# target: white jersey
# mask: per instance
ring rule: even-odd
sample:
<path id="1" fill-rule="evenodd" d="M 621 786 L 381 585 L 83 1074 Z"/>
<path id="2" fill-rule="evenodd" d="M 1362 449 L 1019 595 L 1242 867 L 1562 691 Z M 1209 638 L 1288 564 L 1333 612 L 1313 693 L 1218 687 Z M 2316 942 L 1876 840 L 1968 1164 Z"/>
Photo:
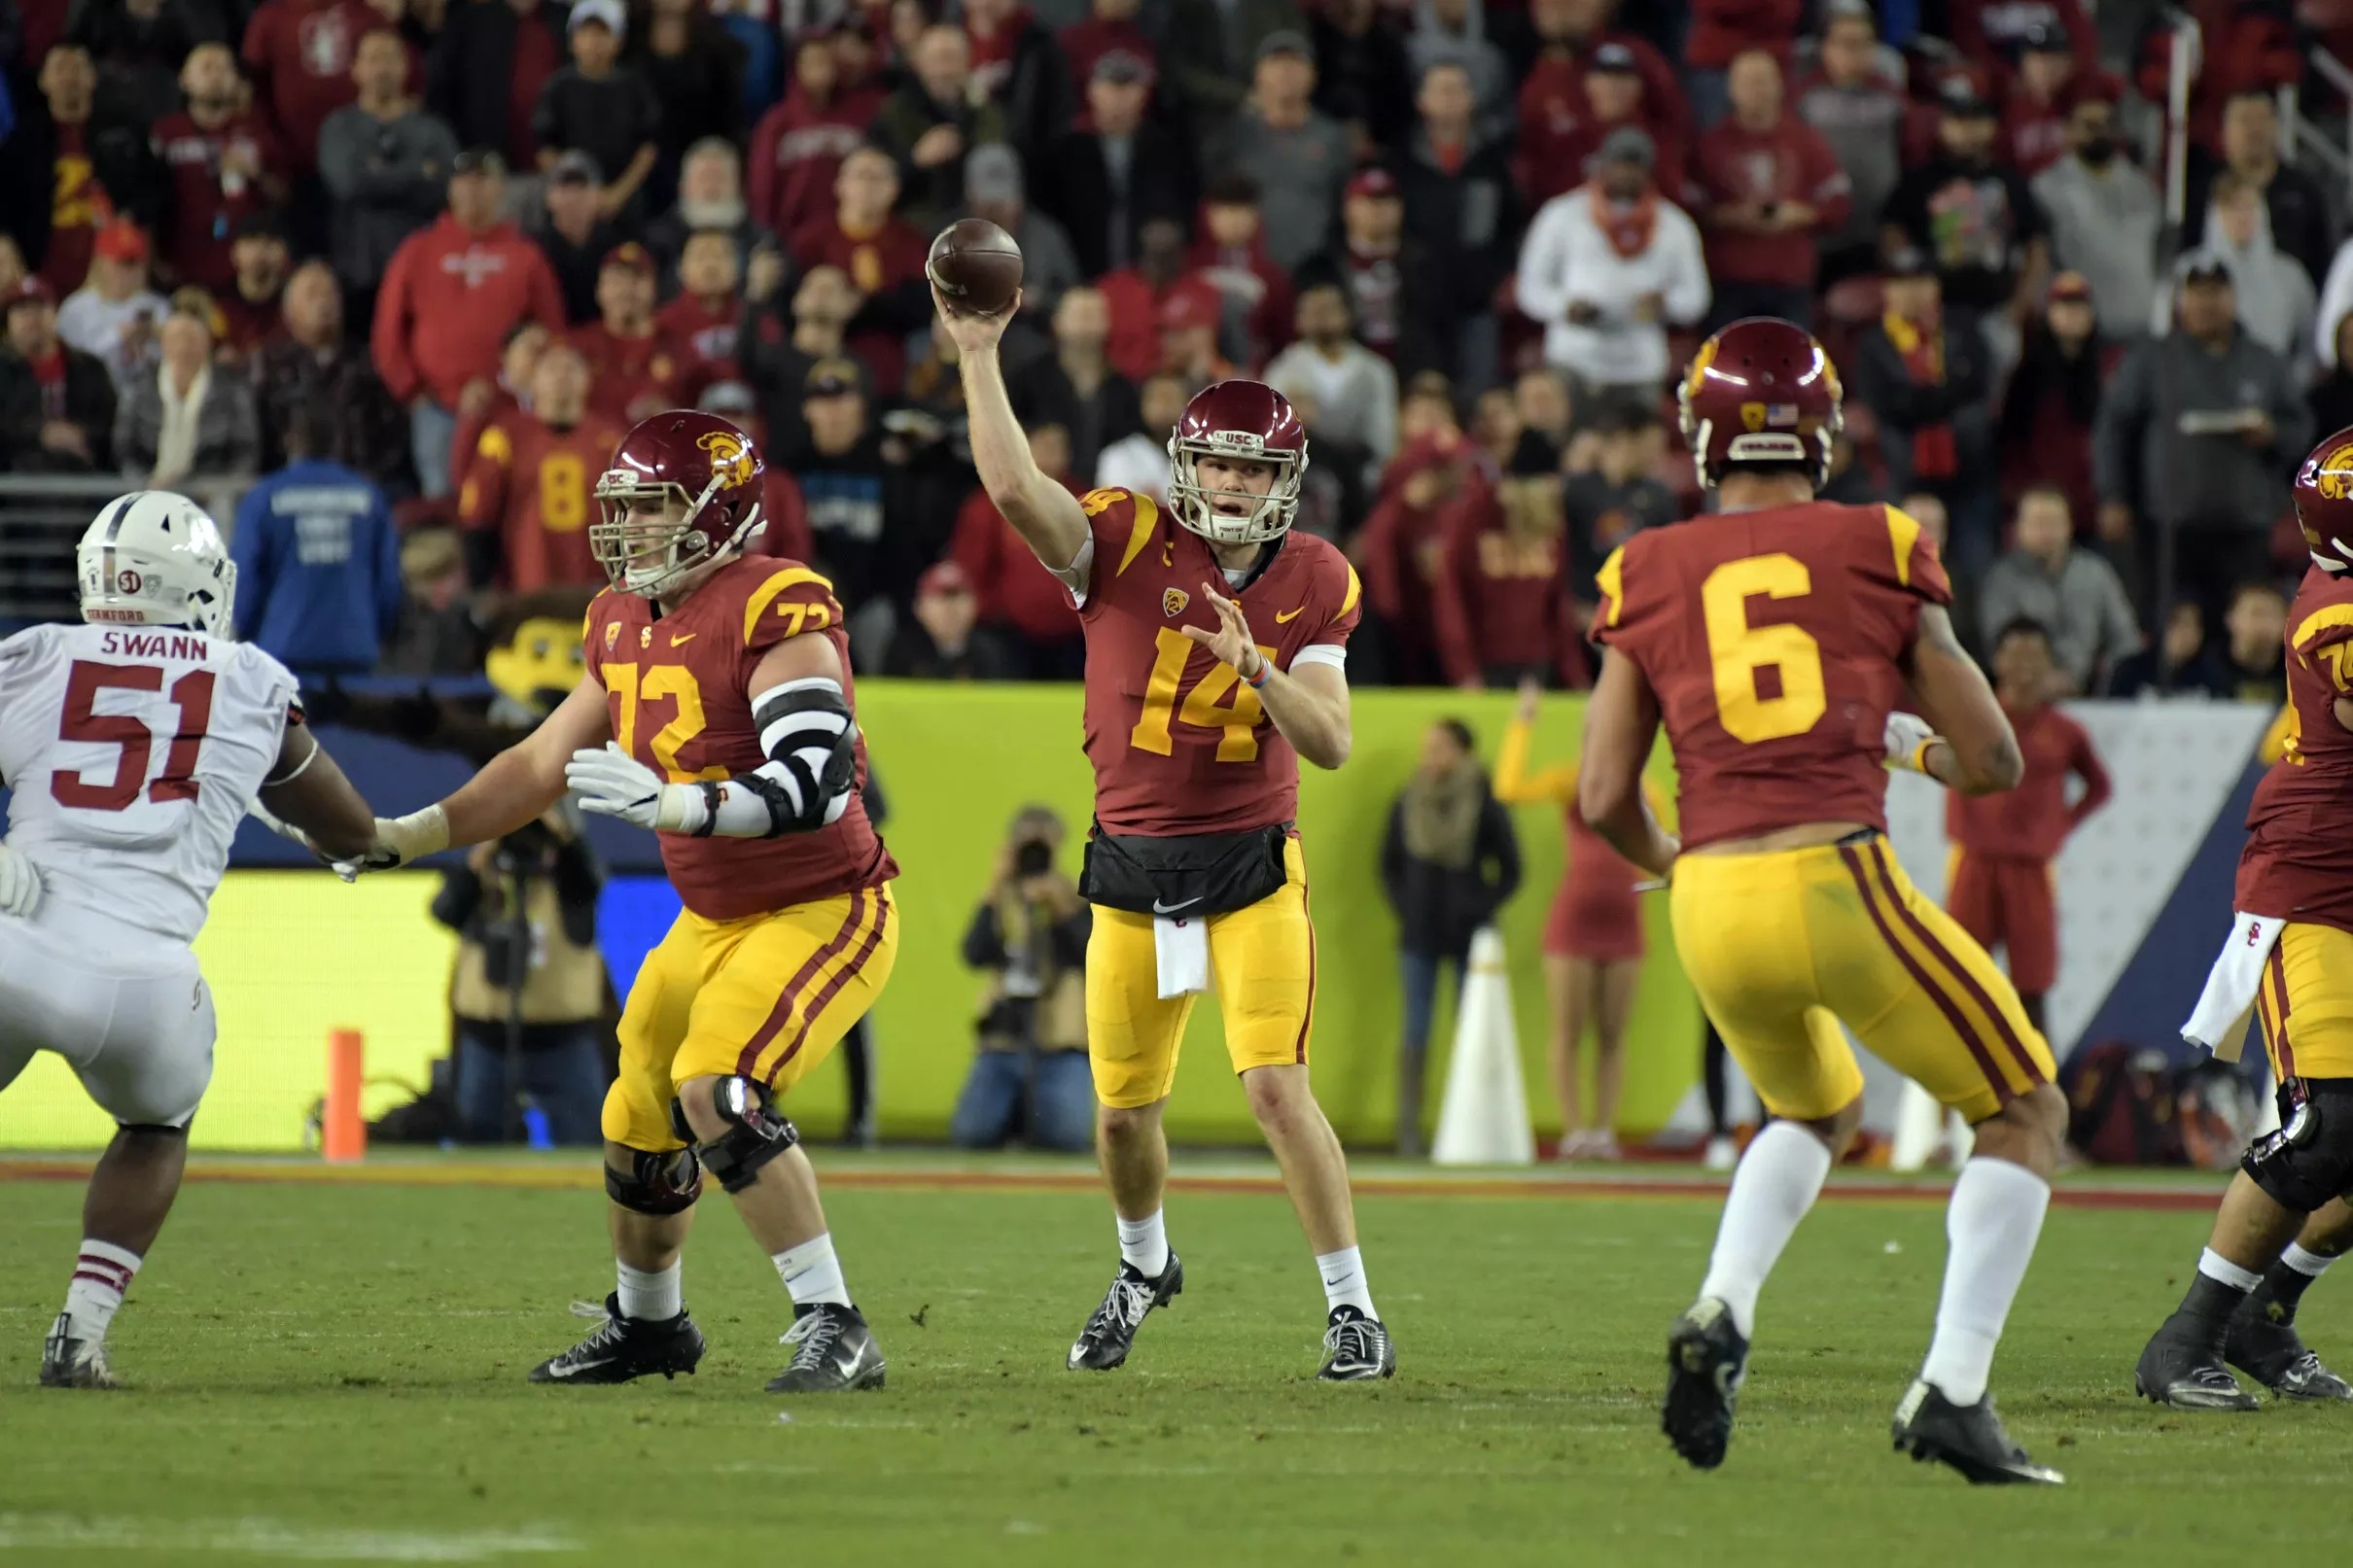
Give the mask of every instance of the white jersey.
<path id="1" fill-rule="evenodd" d="M 132 927 L 189 944 L 201 928 L 242 818 L 277 763 L 287 723 L 299 711 L 298 680 L 278 660 L 255 645 L 175 628 L 66 624 L 33 627 L 0 643 L 0 778 L 13 789 L 7 840 L 41 870 L 46 890 L 35 925 L 51 911 L 98 917 L 108 928 Z"/>

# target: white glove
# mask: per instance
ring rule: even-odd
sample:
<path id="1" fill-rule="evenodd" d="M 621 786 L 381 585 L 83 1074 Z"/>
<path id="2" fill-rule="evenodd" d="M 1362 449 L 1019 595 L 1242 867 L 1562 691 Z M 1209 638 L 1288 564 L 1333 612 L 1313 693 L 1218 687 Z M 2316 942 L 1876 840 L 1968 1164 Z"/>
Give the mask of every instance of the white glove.
<path id="1" fill-rule="evenodd" d="M 1924 719 L 1914 714 L 1891 712 L 1886 721 L 1883 736 L 1885 762 L 1890 767 L 1925 773 L 1924 759 L 1928 744 L 1942 739 Z"/>
<path id="2" fill-rule="evenodd" d="M 29 858 L 0 841 L 0 914 L 28 919 L 37 908 L 44 890 L 38 870 Z"/>
<path id="3" fill-rule="evenodd" d="M 375 840 L 367 854 L 358 861 L 329 861 L 337 876 L 349 884 L 363 873 L 393 869 L 448 848 L 449 831 L 444 809 L 438 804 L 398 819 L 375 819 Z"/>
<path id="4" fill-rule="evenodd" d="M 677 830 L 684 819 L 683 802 L 671 798 L 683 792 L 663 782 L 658 775 L 624 752 L 615 743 L 608 743 L 604 748 L 576 749 L 566 766 L 566 785 L 579 797 L 582 811 L 615 818 L 641 827 Z"/>

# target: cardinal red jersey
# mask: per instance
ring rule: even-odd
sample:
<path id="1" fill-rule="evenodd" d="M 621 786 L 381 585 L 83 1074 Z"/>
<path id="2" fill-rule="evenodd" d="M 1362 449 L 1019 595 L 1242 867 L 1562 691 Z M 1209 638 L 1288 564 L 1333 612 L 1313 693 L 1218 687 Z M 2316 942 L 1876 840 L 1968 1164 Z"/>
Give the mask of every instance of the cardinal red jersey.
<path id="1" fill-rule="evenodd" d="M 768 761 L 754 721 L 750 684 L 762 653 L 792 636 L 824 636 L 831 642 L 842 665 L 844 690 L 856 704 L 842 610 L 826 579 L 806 566 L 766 557 L 746 557 L 720 567 L 671 612 L 661 613 L 650 599 L 606 589 L 590 603 L 583 631 L 587 671 L 606 690 L 614 738 L 623 750 L 672 783 L 715 781 L 752 772 Z M 656 835 L 667 873 L 686 908 L 705 919 L 724 921 L 769 913 L 882 885 L 898 871 L 863 810 L 866 751 L 861 738 L 857 745 L 857 785 L 840 819 L 814 832 L 752 840 L 662 832 Z"/>
<path id="2" fill-rule="evenodd" d="M 1271 561 L 1238 591 L 1229 586 L 1207 543 L 1146 496 L 1102 488 L 1082 500 L 1091 523 L 1095 556 L 1079 611 L 1085 637 L 1084 749 L 1096 773 L 1096 820 L 1106 832 L 1167 837 L 1236 832 L 1291 820 L 1296 813 L 1298 756 L 1234 669 L 1183 635 L 1186 625 L 1212 631 L 1219 622 L 1203 590 L 1209 584 L 1239 603 L 1264 656 L 1285 673 L 1303 661 L 1344 664 L 1346 642 L 1360 618 L 1358 580 L 1339 549 L 1324 540 L 1295 532 L 1283 535 Z"/>
<path id="3" fill-rule="evenodd" d="M 462 528 L 502 530 L 503 586 L 520 593 L 550 586 L 603 583 L 607 575 L 590 554 L 585 529 L 594 509 L 593 485 L 610 462 L 625 432 L 617 423 L 592 414 L 577 425 L 559 430 L 525 412 L 484 428 L 459 488 L 459 518 Z"/>
<path id="4" fill-rule="evenodd" d="M 2248 815 L 2249 839 L 2239 862 L 2234 902 L 2236 910 L 2353 931 L 2353 736 L 2335 719 L 2335 703 L 2353 695 L 2353 580 L 2313 568 L 2306 573 L 2286 622 L 2289 726 L 2284 752 L 2258 785 Z"/>
<path id="5" fill-rule="evenodd" d="M 599 321 L 574 331 L 568 340 L 585 358 L 590 373 L 589 407 L 608 418 L 629 425 L 666 408 L 692 407 L 706 376 L 700 360 L 689 343 L 657 328 L 642 337 L 622 335 Z"/>
<path id="6" fill-rule="evenodd" d="M 150 148 L 172 184 L 171 218 L 159 237 L 159 252 L 184 284 L 197 285 L 219 296 L 233 291 L 235 272 L 231 261 L 234 229 L 246 215 L 272 205 L 258 177 L 223 174 L 223 161 L 232 149 L 274 177 L 285 161 L 260 114 L 248 110 L 208 130 L 185 111 L 158 121 L 150 129 Z"/>
<path id="7" fill-rule="evenodd" d="M 1884 829 L 1884 724 L 1905 689 L 1897 662 L 1914 641 L 1921 606 L 1949 604 L 1950 584 L 1919 522 L 1893 506 L 1810 504 L 1716 515 L 1637 533 L 1602 564 L 1594 637 L 1636 664 L 1657 698 L 1678 769 L 1684 849 L 1817 822 L 1851 821 Z"/>
<path id="8" fill-rule="evenodd" d="M 2074 828 L 2112 796 L 2111 781 L 2083 726 L 2049 704 L 2026 710 L 2005 708 L 2024 757 L 2022 782 L 2013 789 L 1981 796 L 1948 795 L 1947 833 L 1952 845 L 1970 854 L 2001 858 L 2045 861 L 2055 857 Z M 2085 792 L 2071 805 L 2066 795 L 2069 777 L 2082 778 Z"/>
<path id="9" fill-rule="evenodd" d="M 689 349 L 701 364 L 707 380 L 740 380 L 736 357 L 741 308 L 733 296 L 721 296 L 716 302 L 691 294 L 682 294 L 659 308 L 655 317 L 657 331 Z"/>

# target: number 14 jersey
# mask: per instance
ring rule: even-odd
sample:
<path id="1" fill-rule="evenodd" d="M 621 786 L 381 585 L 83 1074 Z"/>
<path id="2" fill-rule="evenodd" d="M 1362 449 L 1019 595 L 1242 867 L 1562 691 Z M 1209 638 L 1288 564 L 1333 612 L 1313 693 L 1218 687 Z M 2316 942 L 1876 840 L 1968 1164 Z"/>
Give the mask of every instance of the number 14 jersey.
<path id="1" fill-rule="evenodd" d="M 1679 808 L 1684 849 L 1820 821 L 1852 821 L 1885 829 L 1884 724 L 1907 692 L 1898 662 L 1915 638 L 1920 608 L 1950 603 L 1950 586 L 1932 542 L 1916 520 L 1893 506 L 1811 504 L 1708 516 L 1635 535 L 1607 559 L 1597 577 L 1600 600 L 1593 636 L 1638 666 L 1658 700 L 1679 775 Z"/>

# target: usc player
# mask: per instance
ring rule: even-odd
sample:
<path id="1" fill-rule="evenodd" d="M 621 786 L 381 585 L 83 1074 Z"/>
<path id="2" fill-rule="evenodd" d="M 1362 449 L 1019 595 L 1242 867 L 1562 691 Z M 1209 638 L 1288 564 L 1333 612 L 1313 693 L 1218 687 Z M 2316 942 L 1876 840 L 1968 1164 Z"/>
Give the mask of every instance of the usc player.
<path id="1" fill-rule="evenodd" d="M 1143 1317 L 1180 1291 L 1184 1272 L 1168 1243 L 1161 1206 L 1169 1163 L 1161 1120 L 1194 998 L 1215 979 L 1229 1054 L 1315 1253 L 1328 1307 L 1322 1379 L 1352 1380 L 1391 1376 L 1395 1354 L 1364 1280 L 1345 1158 L 1308 1081 L 1317 964 L 1305 862 L 1294 825 L 1299 759 L 1337 769 L 1352 748 L 1345 645 L 1359 620 L 1359 583 L 1343 555 L 1324 540 L 1290 532 L 1308 458 L 1305 431 L 1286 398 L 1257 381 L 1219 381 L 1191 399 L 1168 442 L 1173 470 L 1167 507 L 1126 489 L 1099 489 L 1080 499 L 1039 470 L 1009 402 L 996 351 L 1019 296 L 995 317 L 958 313 L 933 292 L 940 318 L 959 350 L 975 463 L 991 501 L 1071 593 L 1085 634 L 1084 747 L 1096 777 L 1096 808 L 1080 890 L 1096 908 L 1086 965 L 1089 1054 L 1099 1100 L 1098 1142 L 1118 1223 L 1121 1266 L 1066 1359 L 1070 1369 L 1108 1370 L 1124 1363 Z"/>
<path id="2" fill-rule="evenodd" d="M 1994 1347 L 2040 1232 L 2067 1113 L 2047 1045 L 1984 950 L 1913 889 L 1885 844 L 1884 763 L 1913 767 L 1967 794 L 2014 787 L 2022 771 L 2019 745 L 1984 678 L 1952 636 L 1946 574 L 1918 522 L 1894 507 L 1816 503 L 1842 418 L 1840 383 L 1819 343 L 1789 322 L 1756 317 L 1732 324 L 1702 346 L 1681 388 L 1682 421 L 1703 484 L 1718 492 L 1718 512 L 1633 536 L 1602 564 L 1595 633 L 1606 651 L 1588 715 L 1579 790 L 1583 816 L 1637 866 L 1671 879 L 1671 925 L 1686 974 L 1772 1117 L 1737 1166 L 1707 1275 L 1696 1303 L 1670 1329 L 1663 1427 L 1680 1455 L 1703 1469 L 1723 1461 L 1763 1281 L 1860 1123 L 1863 1079 L 1838 1024 L 1974 1124 L 1977 1143 L 1950 1195 L 1947 1271 L 1933 1342 L 1892 1422 L 1897 1447 L 1953 1466 L 1974 1482 L 2058 1482 L 2007 1437 L 1985 1389 Z M 1680 773 L 1681 841 L 1664 831 L 1643 801 L 1639 775 L 1663 721 Z M 1908 694 L 1937 730 L 1900 709 Z"/>
<path id="3" fill-rule="evenodd" d="M 630 430 L 597 482 L 589 546 L 613 584 L 591 603 L 584 627 L 587 675 L 548 718 L 445 800 L 397 820 L 378 819 L 368 870 L 499 837 L 544 812 L 570 785 L 586 809 L 653 829 L 684 912 L 641 967 L 620 1019 L 620 1071 L 605 1101 L 606 1177 L 618 1284 L 594 1334 L 532 1371 L 534 1382 L 608 1383 L 692 1371 L 705 1346 L 683 1303 L 680 1258 L 705 1170 L 716 1176 L 777 1269 L 794 1304 L 790 1361 L 768 1389 L 799 1393 L 882 1385 L 886 1364 L 844 1284 L 809 1162 L 780 1102 L 871 1005 L 894 967 L 898 927 L 888 882 L 896 872 L 860 799 L 865 773 L 841 610 L 825 578 L 799 563 L 744 553 L 762 528 L 762 459 L 742 431 L 715 415 L 673 409 Z"/>

